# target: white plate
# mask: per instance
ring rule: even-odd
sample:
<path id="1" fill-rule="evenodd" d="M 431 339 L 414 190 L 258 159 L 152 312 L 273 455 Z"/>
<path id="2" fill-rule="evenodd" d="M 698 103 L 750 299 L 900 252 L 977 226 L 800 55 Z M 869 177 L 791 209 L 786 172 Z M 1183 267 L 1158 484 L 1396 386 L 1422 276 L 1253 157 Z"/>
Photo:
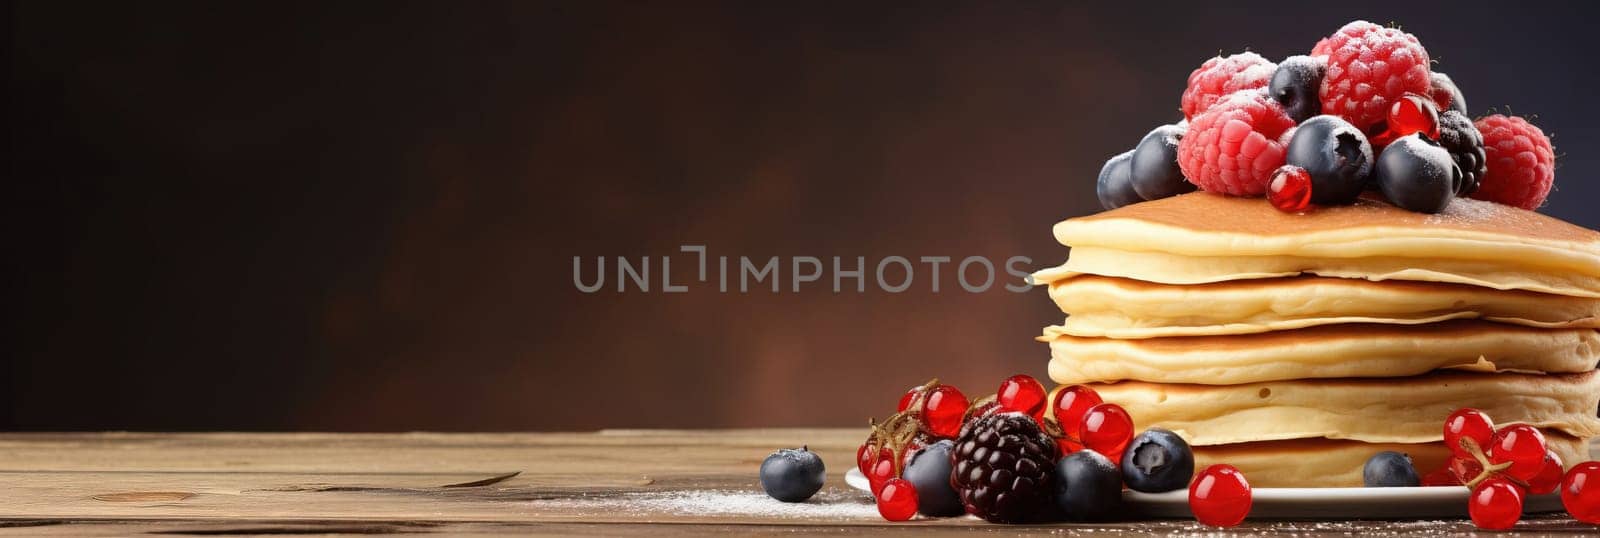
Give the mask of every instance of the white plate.
<path id="1" fill-rule="evenodd" d="M 1467 489 L 1459 486 L 1387 488 L 1257 488 L 1253 490 L 1253 503 L 1249 517 L 1257 519 L 1410 519 L 1467 517 Z M 1191 518 L 1186 489 L 1163 493 L 1141 493 L 1125 489 L 1124 502 L 1134 515 L 1159 518 Z M 1555 512 L 1564 510 L 1558 494 L 1532 495 L 1525 502 L 1525 513 Z M 852 488 L 870 492 L 869 480 L 857 469 L 851 468 L 844 475 L 845 480 Z"/>

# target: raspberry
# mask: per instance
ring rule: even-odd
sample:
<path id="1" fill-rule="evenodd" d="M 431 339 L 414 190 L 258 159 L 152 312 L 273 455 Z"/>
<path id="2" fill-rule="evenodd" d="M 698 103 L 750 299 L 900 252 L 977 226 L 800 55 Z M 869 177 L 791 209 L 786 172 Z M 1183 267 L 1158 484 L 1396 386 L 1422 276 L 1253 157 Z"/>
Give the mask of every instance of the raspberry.
<path id="1" fill-rule="evenodd" d="M 1235 92 L 1267 87 L 1276 69 L 1275 64 L 1252 52 L 1246 52 L 1225 57 L 1217 56 L 1208 60 L 1190 74 L 1186 88 L 1181 97 L 1181 109 L 1186 120 L 1204 112 L 1216 102 Z"/>
<path id="2" fill-rule="evenodd" d="M 1554 152 L 1549 139 L 1539 128 L 1516 116 L 1492 115 L 1478 120 L 1475 125 L 1482 136 L 1485 149 L 1486 171 L 1481 178 L 1479 188 L 1471 197 L 1532 210 L 1543 204 L 1553 184 Z"/>
<path id="3" fill-rule="evenodd" d="M 1455 191 L 1458 196 L 1468 195 L 1476 191 L 1485 172 L 1486 152 L 1483 137 L 1471 120 L 1461 113 L 1454 110 L 1447 110 L 1440 116 L 1439 142 L 1449 153 L 1462 172 L 1462 181 Z"/>
<path id="4" fill-rule="evenodd" d="M 1048 514 L 1053 502 L 1055 460 L 1058 452 L 1054 439 L 1040 429 L 1036 421 L 1028 415 L 1014 412 L 1006 412 L 976 418 L 964 427 L 953 454 L 954 466 L 950 479 L 967 512 L 992 522 L 1013 523 L 1037 520 Z"/>
<path id="5" fill-rule="evenodd" d="M 1294 126 L 1293 120 L 1287 116 L 1281 106 L 1262 91 L 1247 91 L 1234 94 L 1218 102 L 1190 122 L 1188 133 L 1179 143 L 1178 161 L 1184 176 L 1206 191 L 1237 196 L 1257 196 L 1265 193 L 1273 171 L 1285 163 L 1285 147 L 1280 135 Z"/>
<path id="6" fill-rule="evenodd" d="M 1368 133 L 1381 132 L 1391 103 L 1408 93 L 1432 95 L 1429 56 L 1415 36 L 1394 28 L 1386 28 L 1364 21 L 1356 21 L 1346 25 L 1334 34 L 1318 42 L 1311 53 L 1313 57 L 1327 57 L 1327 67 L 1320 93 L 1323 113 L 1339 115 Z"/>

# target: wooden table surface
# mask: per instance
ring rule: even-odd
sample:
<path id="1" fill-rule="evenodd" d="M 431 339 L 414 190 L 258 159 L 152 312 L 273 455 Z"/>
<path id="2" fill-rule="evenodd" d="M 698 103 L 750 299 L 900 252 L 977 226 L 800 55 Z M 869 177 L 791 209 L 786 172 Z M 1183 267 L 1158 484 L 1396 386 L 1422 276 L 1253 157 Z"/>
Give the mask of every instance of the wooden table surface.
<path id="1" fill-rule="evenodd" d="M 84 536 L 147 534 L 184 535 L 443 533 L 447 534 L 514 533 L 556 535 L 608 535 L 633 532 L 670 535 L 877 532 L 925 534 L 984 531 L 1086 534 L 1110 530 L 1155 533 L 1210 532 L 1190 521 L 1172 520 L 1105 524 L 1008 527 L 965 518 L 889 523 L 879 518 L 869 499 L 845 485 L 842 478 L 865 431 L 859 428 L 712 431 L 617 430 L 588 433 L 467 434 L 27 433 L 0 434 L 0 534 Z M 828 484 L 813 502 L 797 505 L 778 503 L 761 494 L 755 469 L 773 448 L 802 444 L 819 452 L 829 466 Z M 1301 522 L 1250 522 L 1232 531 L 1292 533 L 1306 535 L 1472 532 L 1466 521 L 1389 522 L 1385 521 Z M 1542 516 L 1519 523 L 1519 530 L 1543 533 L 1594 534 L 1598 529 L 1562 517 Z"/>

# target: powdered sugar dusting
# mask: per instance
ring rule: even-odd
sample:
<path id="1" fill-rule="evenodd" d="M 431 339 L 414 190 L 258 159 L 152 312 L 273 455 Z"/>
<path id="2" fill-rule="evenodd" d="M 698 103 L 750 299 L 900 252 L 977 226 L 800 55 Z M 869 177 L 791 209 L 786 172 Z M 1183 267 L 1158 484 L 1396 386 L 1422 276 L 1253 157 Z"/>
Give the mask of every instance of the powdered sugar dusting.
<path id="1" fill-rule="evenodd" d="M 1464 198 L 1456 198 L 1449 203 L 1444 210 L 1438 213 L 1429 215 L 1424 219 L 1424 224 L 1431 225 L 1448 224 L 1452 223 L 1462 225 L 1487 221 L 1499 215 L 1492 203 L 1479 200 Z"/>
<path id="2" fill-rule="evenodd" d="M 758 491 L 732 490 L 691 490 L 681 491 L 625 493 L 533 501 L 536 506 L 577 510 L 587 513 L 607 513 L 641 515 L 666 514 L 689 516 L 837 520 L 881 520 L 876 507 L 867 497 L 856 492 L 824 491 L 803 503 L 787 503 L 776 500 Z"/>

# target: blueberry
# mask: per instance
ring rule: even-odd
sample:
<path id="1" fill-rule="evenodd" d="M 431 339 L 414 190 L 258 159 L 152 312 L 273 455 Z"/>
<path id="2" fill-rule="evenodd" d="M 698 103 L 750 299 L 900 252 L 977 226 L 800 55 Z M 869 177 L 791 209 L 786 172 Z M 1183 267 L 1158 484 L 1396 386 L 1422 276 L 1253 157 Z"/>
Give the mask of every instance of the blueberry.
<path id="1" fill-rule="evenodd" d="M 1365 188 L 1373 166 L 1373 149 L 1365 134 L 1342 118 L 1330 115 L 1320 115 L 1306 120 L 1297 127 L 1286 150 L 1287 163 L 1305 169 L 1312 178 L 1312 203 L 1322 205 L 1340 205 L 1353 203 Z"/>
<path id="2" fill-rule="evenodd" d="M 1109 519 L 1120 505 L 1122 484 L 1120 475 L 1115 466 L 1109 459 L 1094 450 L 1084 449 L 1070 454 L 1058 460 L 1055 491 L 1055 502 L 1065 518 L 1075 521 L 1084 521 Z"/>
<path id="3" fill-rule="evenodd" d="M 1105 163 L 1099 174 L 1097 182 L 1097 195 L 1103 207 L 1108 210 L 1144 201 L 1133 188 L 1130 173 L 1130 164 L 1133 151 L 1129 151 L 1113 157 Z"/>
<path id="4" fill-rule="evenodd" d="M 1178 165 L 1177 156 L 1178 143 L 1186 131 L 1186 127 L 1175 125 L 1164 125 L 1149 132 L 1137 145 L 1131 158 L 1129 173 L 1134 190 L 1141 199 L 1147 201 L 1169 197 L 1194 191 L 1198 187 L 1185 179 Z"/>
<path id="5" fill-rule="evenodd" d="M 1363 470 L 1364 483 L 1366 487 L 1415 487 L 1420 486 L 1421 480 L 1409 455 L 1392 451 L 1383 451 L 1374 455 L 1366 461 Z"/>
<path id="6" fill-rule="evenodd" d="M 1450 93 L 1451 97 L 1450 106 L 1445 110 L 1455 111 L 1464 116 L 1468 115 L 1467 106 L 1464 97 L 1459 88 L 1447 74 L 1439 72 L 1431 72 L 1431 84 L 1433 88 L 1440 89 L 1444 89 Z"/>
<path id="7" fill-rule="evenodd" d="M 781 449 L 768 456 L 761 465 L 759 474 L 761 483 L 767 494 L 775 499 L 786 502 L 804 502 L 821 489 L 824 481 L 825 467 L 820 457 L 805 447 L 797 449 Z"/>
<path id="8" fill-rule="evenodd" d="M 1454 197 L 1455 186 L 1461 181 L 1462 171 L 1443 147 L 1419 132 L 1397 139 L 1384 149 L 1377 159 L 1375 176 L 1380 189 L 1391 202 L 1404 209 L 1426 213 L 1436 213 L 1443 210 Z"/>
<path id="9" fill-rule="evenodd" d="M 1143 492 L 1156 493 L 1187 488 L 1194 473 L 1195 462 L 1190 445 L 1176 434 L 1163 428 L 1150 428 L 1133 439 L 1123 453 L 1121 465 L 1123 479 L 1130 489 Z"/>
<path id="10" fill-rule="evenodd" d="M 1319 91 L 1324 76 L 1325 62 L 1308 56 L 1292 56 L 1280 63 L 1269 82 L 1269 95 L 1283 105 L 1285 111 L 1297 124 L 1320 113 L 1320 104 Z"/>
<path id="11" fill-rule="evenodd" d="M 903 477 L 912 483 L 918 495 L 918 512 L 926 516 L 941 517 L 959 516 L 965 513 L 962 503 L 950 480 L 952 465 L 951 453 L 954 446 L 954 440 L 942 440 L 918 451 L 903 471 Z"/>

